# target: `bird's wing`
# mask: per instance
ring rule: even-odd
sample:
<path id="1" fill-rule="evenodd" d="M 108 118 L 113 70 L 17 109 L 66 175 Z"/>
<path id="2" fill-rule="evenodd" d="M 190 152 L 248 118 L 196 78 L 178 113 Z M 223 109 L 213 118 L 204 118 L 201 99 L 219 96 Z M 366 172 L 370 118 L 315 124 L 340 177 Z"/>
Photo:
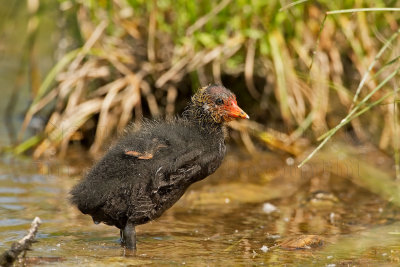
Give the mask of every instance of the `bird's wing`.
<path id="1" fill-rule="evenodd" d="M 156 171 L 153 180 L 153 188 L 156 190 L 167 187 L 174 187 L 181 184 L 193 183 L 189 182 L 200 173 L 203 167 L 202 160 L 203 153 L 201 151 L 187 147 L 183 152 L 182 150 L 171 155 L 173 159 L 168 165 L 160 165 Z"/>
<path id="2" fill-rule="evenodd" d="M 141 160 L 147 160 L 152 159 L 157 152 L 164 148 L 168 148 L 168 144 L 164 141 L 157 138 L 153 138 L 150 143 L 147 142 L 146 146 L 141 148 L 131 149 L 133 148 L 128 148 L 124 150 L 125 155 L 134 157 Z"/>
<path id="3" fill-rule="evenodd" d="M 192 138 L 182 138 L 185 134 L 180 135 L 175 132 L 170 132 L 164 137 L 160 136 L 140 139 L 141 138 L 130 139 L 128 144 L 124 144 L 124 155 L 146 163 L 146 169 L 151 172 L 147 174 L 152 181 L 153 189 L 157 189 L 163 187 L 175 186 L 181 184 L 189 184 L 199 179 L 207 176 L 209 165 L 217 161 L 215 152 L 215 148 L 212 144 L 205 146 Z M 198 176 L 204 171 L 204 177 Z M 137 145 L 141 143 L 144 145 Z M 184 132 L 186 129 L 182 129 Z M 207 170 L 202 169 L 207 168 Z"/>

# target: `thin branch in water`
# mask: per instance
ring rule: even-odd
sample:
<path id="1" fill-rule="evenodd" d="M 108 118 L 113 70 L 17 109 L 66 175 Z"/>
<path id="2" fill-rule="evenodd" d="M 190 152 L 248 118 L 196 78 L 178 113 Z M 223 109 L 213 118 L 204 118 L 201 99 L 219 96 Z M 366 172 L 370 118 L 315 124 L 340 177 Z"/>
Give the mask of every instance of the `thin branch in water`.
<path id="1" fill-rule="evenodd" d="M 0 266 L 7 267 L 12 266 L 13 264 L 17 259 L 20 254 L 29 250 L 32 244 L 35 240 L 35 236 L 41 223 L 41 221 L 39 217 L 35 217 L 35 218 L 32 222 L 31 227 L 27 235 L 17 242 L 13 243 L 10 249 L 3 252 L 0 256 Z"/>

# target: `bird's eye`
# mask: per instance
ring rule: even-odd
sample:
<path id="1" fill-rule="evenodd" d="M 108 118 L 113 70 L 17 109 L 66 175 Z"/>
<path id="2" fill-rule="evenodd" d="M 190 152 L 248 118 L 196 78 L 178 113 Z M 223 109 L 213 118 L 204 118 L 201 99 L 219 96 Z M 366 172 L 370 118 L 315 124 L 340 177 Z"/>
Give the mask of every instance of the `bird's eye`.
<path id="1" fill-rule="evenodd" d="M 224 102 L 221 98 L 217 98 L 219 99 L 216 99 L 215 103 L 218 105 L 220 105 L 224 104 Z"/>

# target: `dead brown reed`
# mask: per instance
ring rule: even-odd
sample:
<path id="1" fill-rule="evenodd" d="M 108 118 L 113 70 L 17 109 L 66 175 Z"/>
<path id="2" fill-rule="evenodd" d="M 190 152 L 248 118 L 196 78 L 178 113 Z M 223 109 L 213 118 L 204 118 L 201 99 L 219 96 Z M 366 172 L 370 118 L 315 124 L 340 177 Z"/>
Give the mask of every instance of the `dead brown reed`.
<path id="1" fill-rule="evenodd" d="M 54 106 L 43 135 L 17 147 L 19 153 L 35 146 L 34 156 L 39 157 L 47 153 L 66 153 L 70 141 L 95 134 L 89 151 L 93 154 L 98 153 L 110 137 L 122 131 L 132 119 L 139 122 L 145 112 L 152 116 L 172 118 L 185 99 L 181 95 L 190 96 L 189 90 L 211 82 L 223 82 L 243 97 L 244 105 L 249 107 L 252 118 L 266 125 L 256 131 L 251 127 L 232 124 L 233 129 L 239 131 L 242 141 L 250 151 L 255 150 L 254 140 L 260 140 L 295 155 L 301 152 L 293 147 L 306 133 L 309 139 L 320 136 L 339 123 L 348 111 L 374 107 L 374 111 L 363 117 L 353 116 L 348 122 L 356 137 L 365 141 L 378 138 L 376 142 L 382 149 L 398 153 L 398 105 L 395 101 L 398 97 L 396 75 L 375 90 L 398 66 L 397 4 L 383 9 L 376 6 L 385 4 L 381 1 L 374 2 L 346 0 L 339 4 L 330 2 L 317 4 L 306 1 L 287 2 L 271 1 L 255 1 L 251 4 L 224 0 L 216 4 L 206 1 L 200 9 L 198 4 L 168 1 L 163 4 L 157 1 L 145 3 L 113 0 L 111 6 L 90 5 L 85 2 L 72 2 L 78 10 L 76 14 L 84 43 L 82 47 L 67 54 L 51 71 L 36 94 L 32 105 L 28 111 L 21 132 L 25 130 L 34 115 L 50 105 Z M 282 120 L 285 125 L 285 139 L 274 138 L 273 130 Z M 389 93 L 393 93 L 378 105 L 371 105 Z M 238 77 L 243 77 L 243 84 L 236 84 Z"/>

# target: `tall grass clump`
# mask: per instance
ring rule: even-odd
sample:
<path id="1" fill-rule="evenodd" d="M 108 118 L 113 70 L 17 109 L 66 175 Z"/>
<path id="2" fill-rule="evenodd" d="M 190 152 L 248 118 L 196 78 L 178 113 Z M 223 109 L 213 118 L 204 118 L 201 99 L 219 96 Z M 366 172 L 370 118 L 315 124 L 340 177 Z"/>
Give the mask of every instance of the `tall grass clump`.
<path id="1" fill-rule="evenodd" d="M 182 108 L 194 89 L 212 82 L 223 83 L 237 93 L 242 104 L 256 123 L 232 125 L 248 148 L 252 148 L 252 140 L 249 136 L 254 135 L 257 139 L 282 148 L 289 148 L 300 138 L 306 136 L 311 140 L 328 137 L 340 129 L 363 142 L 371 142 L 392 153 L 399 150 L 398 76 L 399 26 L 399 6 L 396 1 L 368 1 L 356 0 L 334 1 L 283 1 L 243 0 L 201 1 L 165 0 L 155 1 L 128 0 L 76 1 L 59 1 L 64 15 L 76 19 L 79 29 L 77 38 L 82 44 L 71 48 L 47 75 L 27 112 L 21 133 L 27 128 L 32 117 L 45 110 L 50 110 L 44 133 L 34 136 L 17 147 L 18 153 L 34 147 L 34 157 L 39 157 L 50 151 L 64 154 L 72 140 L 86 141 L 92 153 L 97 153 L 109 137 L 121 131 L 132 120 L 140 121 L 144 114 L 154 117 L 171 117 Z M 285 133 L 278 143 L 268 136 L 276 131 Z M 298 150 L 286 149 L 289 153 L 298 154 Z M 353 9 L 351 13 L 342 10 Z"/>

